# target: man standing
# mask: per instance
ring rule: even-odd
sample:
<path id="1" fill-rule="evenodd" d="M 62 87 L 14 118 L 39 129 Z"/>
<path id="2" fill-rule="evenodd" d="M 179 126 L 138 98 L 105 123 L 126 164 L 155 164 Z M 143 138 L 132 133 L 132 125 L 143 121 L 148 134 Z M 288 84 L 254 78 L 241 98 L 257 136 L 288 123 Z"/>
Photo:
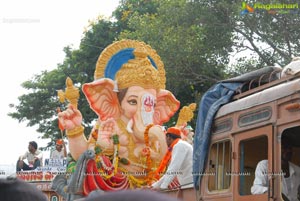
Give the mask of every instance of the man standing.
<path id="1" fill-rule="evenodd" d="M 51 154 L 51 158 L 54 159 L 65 159 L 63 158 L 67 157 L 67 153 L 64 141 L 62 139 L 58 139 L 56 142 L 56 148 Z"/>
<path id="2" fill-rule="evenodd" d="M 43 154 L 40 150 L 37 149 L 38 147 L 37 143 L 34 141 L 30 141 L 28 147 L 28 151 L 23 155 L 19 157 L 19 159 L 17 163 L 16 171 L 27 170 L 33 170 L 40 166 L 42 166 Z M 28 164 L 23 161 L 25 159 L 27 159 L 28 163 Z"/>
<path id="3" fill-rule="evenodd" d="M 179 128 L 174 127 L 170 127 L 167 131 L 166 136 L 166 141 L 169 148 L 156 172 L 156 177 L 163 173 L 164 175 L 156 182 L 152 184 L 152 189 L 167 189 L 174 179 L 176 178 L 181 188 L 193 187 L 192 165 L 192 161 L 193 149 L 192 145 L 185 141 L 181 139 L 181 132 Z"/>

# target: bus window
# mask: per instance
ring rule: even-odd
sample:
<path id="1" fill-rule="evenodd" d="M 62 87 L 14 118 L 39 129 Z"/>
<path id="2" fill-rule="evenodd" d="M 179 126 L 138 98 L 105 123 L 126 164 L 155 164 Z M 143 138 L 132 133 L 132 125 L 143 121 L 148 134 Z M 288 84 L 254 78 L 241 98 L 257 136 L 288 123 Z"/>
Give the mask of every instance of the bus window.
<path id="1" fill-rule="evenodd" d="M 282 172 L 281 181 L 281 185 L 282 189 L 281 190 L 283 199 L 296 200 L 297 200 L 298 195 L 300 198 L 300 166 L 299 168 L 300 160 L 300 156 L 299 158 L 300 150 L 300 127 L 295 127 L 287 129 L 282 133 L 281 140 L 281 168 Z"/>
<path id="2" fill-rule="evenodd" d="M 251 187 L 252 187 L 255 176 L 255 170 L 257 165 L 260 161 L 268 159 L 268 140 L 267 136 L 262 136 L 254 138 L 240 141 L 239 148 L 239 172 L 235 173 L 234 176 L 238 176 L 239 178 L 239 194 L 242 195 L 250 195 L 251 193 Z"/>
<path id="3" fill-rule="evenodd" d="M 209 191 L 217 190 L 228 189 L 230 185 L 230 181 L 231 177 L 227 173 L 231 171 L 231 142 L 229 140 L 225 141 L 219 142 L 212 144 L 210 151 L 209 166 L 208 187 Z"/>

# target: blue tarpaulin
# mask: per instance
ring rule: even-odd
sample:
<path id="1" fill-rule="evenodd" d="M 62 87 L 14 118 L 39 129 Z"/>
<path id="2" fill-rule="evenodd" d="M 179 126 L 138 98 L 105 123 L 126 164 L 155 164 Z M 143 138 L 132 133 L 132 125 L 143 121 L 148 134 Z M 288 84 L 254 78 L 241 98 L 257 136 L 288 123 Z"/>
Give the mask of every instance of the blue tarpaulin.
<path id="1" fill-rule="evenodd" d="M 208 150 L 210 142 L 211 127 L 215 115 L 220 107 L 225 104 L 229 102 L 234 94 L 235 90 L 243 84 L 238 82 L 226 83 L 221 82 L 216 84 L 205 93 L 202 98 L 199 105 L 199 109 L 197 118 L 196 127 L 194 138 L 193 166 L 193 170 L 194 188 L 199 189 L 200 184 L 202 176 L 205 170 L 205 165 L 207 160 Z"/>

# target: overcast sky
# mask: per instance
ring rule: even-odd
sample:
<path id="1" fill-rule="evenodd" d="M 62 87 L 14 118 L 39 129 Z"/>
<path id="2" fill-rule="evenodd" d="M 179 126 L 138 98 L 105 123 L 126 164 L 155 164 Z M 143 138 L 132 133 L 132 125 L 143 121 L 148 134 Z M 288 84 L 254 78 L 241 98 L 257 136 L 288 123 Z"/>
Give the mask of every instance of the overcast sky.
<path id="1" fill-rule="evenodd" d="M 69 45 L 77 49 L 83 34 L 84 27 L 88 25 L 88 20 L 93 20 L 99 15 L 111 16 L 112 11 L 117 7 L 119 0 L 64 0 L 60 1 L 56 0 L 47 0 L 43 1 L 37 0 L 9 0 L 4 1 L 0 1 L 0 59 L 1 75 L 0 122 L 1 135 L 0 144 L 0 164 L 15 164 L 18 157 L 26 151 L 28 146 L 28 141 L 34 140 L 38 142 L 39 146 L 44 146 L 51 140 L 42 140 L 38 139 L 39 134 L 32 128 L 26 127 L 26 123 L 20 123 L 6 115 L 12 110 L 7 106 L 11 103 L 18 103 L 17 98 L 27 92 L 20 86 L 21 83 L 30 79 L 35 75 L 40 73 L 44 70 L 51 70 L 56 68 L 58 63 L 62 63 L 64 58 L 63 48 Z M 45 153 L 44 157 L 49 157 L 49 153 Z"/>

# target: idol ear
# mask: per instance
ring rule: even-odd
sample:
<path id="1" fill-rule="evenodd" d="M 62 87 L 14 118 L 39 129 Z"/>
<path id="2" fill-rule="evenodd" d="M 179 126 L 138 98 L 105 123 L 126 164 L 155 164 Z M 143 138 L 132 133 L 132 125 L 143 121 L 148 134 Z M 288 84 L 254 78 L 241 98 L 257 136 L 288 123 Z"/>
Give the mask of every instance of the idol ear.
<path id="1" fill-rule="evenodd" d="M 108 78 L 103 78 L 96 80 L 93 82 L 84 84 L 82 87 L 83 92 L 85 95 L 87 99 L 92 110 L 98 115 L 101 120 L 104 120 L 108 118 L 108 117 L 112 117 L 116 119 L 119 118 L 120 114 L 120 105 L 118 101 L 117 94 L 114 90 L 114 81 Z"/>
<path id="2" fill-rule="evenodd" d="M 154 124 L 158 124 L 161 125 L 164 123 L 169 121 L 170 119 L 176 112 L 179 108 L 180 107 L 180 103 L 170 91 L 166 90 L 160 90 L 157 96 L 157 102 L 155 108 L 154 116 L 153 118 Z"/>

